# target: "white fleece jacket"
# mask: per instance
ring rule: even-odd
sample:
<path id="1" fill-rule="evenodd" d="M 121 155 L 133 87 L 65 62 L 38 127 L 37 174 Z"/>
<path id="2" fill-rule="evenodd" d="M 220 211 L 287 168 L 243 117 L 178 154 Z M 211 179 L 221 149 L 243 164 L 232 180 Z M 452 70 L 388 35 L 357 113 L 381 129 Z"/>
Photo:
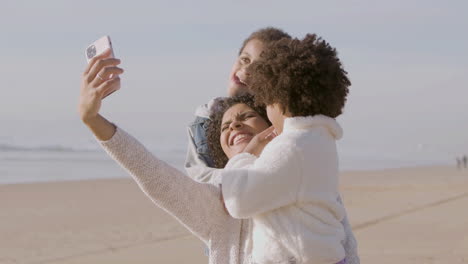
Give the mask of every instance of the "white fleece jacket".
<path id="1" fill-rule="evenodd" d="M 346 214 L 342 204 L 338 202 L 338 159 L 335 141 L 341 137 L 343 131 L 334 119 L 321 115 L 317 116 L 286 118 L 283 132 L 266 146 L 259 158 L 246 153 L 237 155 L 230 160 L 222 174 L 222 191 L 227 210 L 234 218 L 252 219 L 252 224 L 246 243 L 246 255 L 252 255 L 253 263 L 293 263 L 334 264 L 345 258 L 345 252 L 341 242 L 345 237 L 343 226 L 340 222 Z"/>

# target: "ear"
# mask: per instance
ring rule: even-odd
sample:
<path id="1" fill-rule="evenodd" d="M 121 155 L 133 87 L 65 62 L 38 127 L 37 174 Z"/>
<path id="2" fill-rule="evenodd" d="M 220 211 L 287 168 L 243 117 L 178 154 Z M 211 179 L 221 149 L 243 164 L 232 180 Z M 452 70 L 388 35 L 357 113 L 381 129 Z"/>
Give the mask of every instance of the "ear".
<path id="1" fill-rule="evenodd" d="M 279 111 L 285 116 L 290 117 L 292 116 L 288 108 L 285 106 L 279 103 L 274 104 L 276 105 L 277 108 L 278 106 Z"/>

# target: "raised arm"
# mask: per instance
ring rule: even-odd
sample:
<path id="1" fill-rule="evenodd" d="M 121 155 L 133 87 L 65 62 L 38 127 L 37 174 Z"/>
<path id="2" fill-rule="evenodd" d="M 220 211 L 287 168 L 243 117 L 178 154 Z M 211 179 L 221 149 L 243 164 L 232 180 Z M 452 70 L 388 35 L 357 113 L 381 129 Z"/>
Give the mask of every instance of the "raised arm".
<path id="1" fill-rule="evenodd" d="M 134 138 L 118 127 L 115 134 L 109 141 L 102 141 L 101 144 L 108 154 L 130 173 L 141 189 L 153 202 L 173 216 L 191 231 L 207 243 L 211 237 L 211 233 L 218 233 L 225 228 L 231 227 L 236 225 L 235 221 L 239 221 L 232 218 L 225 212 L 221 198 L 220 189 L 214 185 L 199 183 L 189 178 L 181 172 L 155 157 L 142 145 Z"/>
<path id="2" fill-rule="evenodd" d="M 83 73 L 78 108 L 81 120 L 86 124 L 109 154 L 129 172 L 141 188 L 153 202 L 175 217 L 190 230 L 198 236 L 205 242 L 209 242 L 210 236 L 228 228 L 236 228 L 238 220 L 231 218 L 224 210 L 219 188 L 211 185 L 197 183 L 169 165 L 155 157 L 148 151 L 135 139 L 114 125 L 99 114 L 102 99 L 120 87 L 120 80 L 118 76 L 124 71 L 116 66 L 121 62 L 117 59 L 104 59 L 109 53 L 105 53 L 101 56 L 94 58 Z M 109 79 L 112 73 L 113 78 Z"/>
<path id="3" fill-rule="evenodd" d="M 120 79 L 119 75 L 123 73 L 123 69 L 116 66 L 120 64 L 120 60 L 115 58 L 105 58 L 110 55 L 110 50 L 108 50 L 100 56 L 95 57 L 91 60 L 83 73 L 81 83 L 78 110 L 81 119 L 99 140 L 109 140 L 114 134 L 116 129 L 114 125 L 101 116 L 99 113 L 103 99 L 107 96 L 120 88 Z M 112 74 L 113 78 L 109 78 Z"/>

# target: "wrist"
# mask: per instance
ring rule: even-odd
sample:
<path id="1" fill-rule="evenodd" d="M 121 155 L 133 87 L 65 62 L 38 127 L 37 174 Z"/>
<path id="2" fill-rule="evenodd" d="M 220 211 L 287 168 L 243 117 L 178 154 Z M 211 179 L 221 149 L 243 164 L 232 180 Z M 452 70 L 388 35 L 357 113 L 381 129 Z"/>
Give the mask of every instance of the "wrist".
<path id="1" fill-rule="evenodd" d="M 86 125 L 89 126 L 96 122 L 97 118 L 98 120 L 98 115 L 93 115 L 95 116 L 85 116 L 81 117 L 82 122 Z"/>
<path id="2" fill-rule="evenodd" d="M 92 132 L 98 140 L 102 141 L 106 141 L 112 138 L 115 133 L 117 129 L 117 127 L 99 114 L 95 116 L 91 117 L 83 118 L 83 121 L 85 124 Z"/>

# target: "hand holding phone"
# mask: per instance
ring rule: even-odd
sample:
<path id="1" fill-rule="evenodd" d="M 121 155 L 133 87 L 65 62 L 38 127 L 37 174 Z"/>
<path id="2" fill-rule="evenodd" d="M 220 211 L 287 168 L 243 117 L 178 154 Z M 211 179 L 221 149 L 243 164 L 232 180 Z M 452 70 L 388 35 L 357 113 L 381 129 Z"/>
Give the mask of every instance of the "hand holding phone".
<path id="1" fill-rule="evenodd" d="M 85 53 L 88 64 L 94 57 L 103 55 L 105 53 L 110 54 L 102 58 L 103 59 L 115 58 L 111 40 L 109 36 L 108 37 L 107 35 L 100 38 L 87 47 Z M 97 78 L 99 78 L 104 81 L 106 81 L 114 78 L 117 75 L 111 74 L 107 76 L 106 75 L 102 76 L 98 73 L 97 74 Z M 120 81 L 116 86 L 115 84 L 115 89 L 111 91 L 103 97 L 103 99 L 117 90 L 120 89 Z"/>

